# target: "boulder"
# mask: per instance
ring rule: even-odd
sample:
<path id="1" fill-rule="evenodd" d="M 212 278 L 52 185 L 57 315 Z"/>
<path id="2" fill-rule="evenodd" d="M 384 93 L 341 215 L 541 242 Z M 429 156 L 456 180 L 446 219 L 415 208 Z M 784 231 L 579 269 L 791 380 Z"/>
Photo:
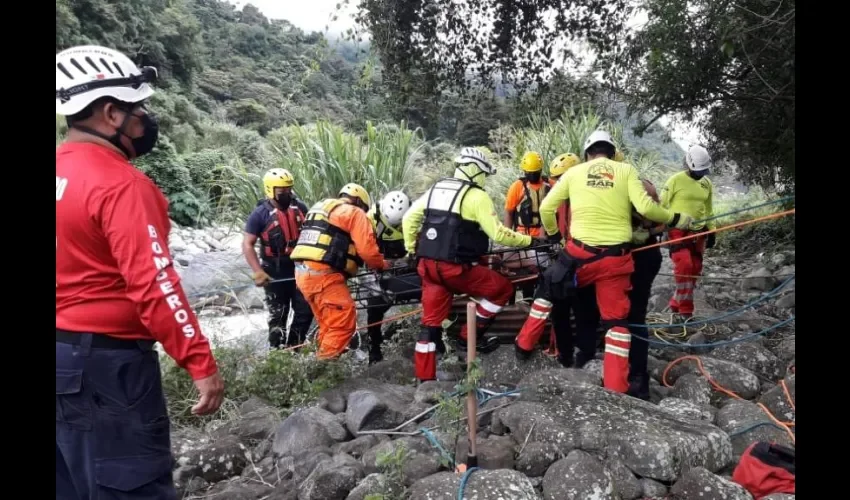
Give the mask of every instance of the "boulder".
<path id="1" fill-rule="evenodd" d="M 665 498 L 668 493 L 668 487 L 661 483 L 647 478 L 641 478 L 640 482 L 642 489 L 642 496 L 649 499 L 656 498 Z"/>
<path id="2" fill-rule="evenodd" d="M 226 436 L 226 437 L 207 443 L 182 455 L 176 457 L 177 467 L 174 473 L 176 483 L 183 484 L 193 477 L 198 476 L 210 483 L 218 482 L 241 474 L 248 461 L 249 449 L 235 436 Z"/>
<path id="3" fill-rule="evenodd" d="M 545 472 L 550 466 L 554 462 L 562 457 L 557 446 L 551 443 L 534 441 L 527 444 L 517 456 L 515 469 L 530 477 L 536 477 L 543 476 Z"/>
<path id="4" fill-rule="evenodd" d="M 241 287 L 234 291 L 236 299 L 243 304 L 250 304 L 255 307 L 259 299 L 259 307 L 262 307 L 263 291 L 256 287 L 246 285 L 252 285 L 251 276 L 252 272 L 241 252 L 233 250 L 209 253 L 204 253 L 202 249 L 198 248 L 196 243 L 189 243 L 186 253 L 194 256 L 182 274 L 181 282 L 185 291 L 191 302 L 195 302 L 202 294 L 213 291 L 218 292 L 220 298 L 213 303 L 220 305 L 233 301 L 233 296 L 223 289 L 230 287 Z"/>
<path id="5" fill-rule="evenodd" d="M 614 486 L 614 480 L 610 471 L 597 458 L 581 450 L 573 450 L 564 458 L 555 462 L 549 468 L 544 476 L 543 484 L 544 500 L 581 500 L 591 498 L 599 500 L 614 500 L 618 498 Z"/>
<path id="6" fill-rule="evenodd" d="M 412 403 L 415 391 L 412 387 L 378 383 L 367 389 L 363 389 L 352 392 L 348 396 L 346 407 L 346 425 L 349 431 L 355 436 L 363 430 L 392 429 L 407 420 L 408 406 Z"/>
<path id="7" fill-rule="evenodd" d="M 511 469 L 499 469 L 493 470 L 482 469 L 473 471 L 467 481 L 461 499 L 466 500 L 481 499 L 538 500 L 538 496 L 528 478 L 521 473 Z M 410 491 L 410 498 L 417 500 L 457 500 L 461 477 L 453 472 L 441 472 L 421 479 L 414 483 Z"/>
<path id="8" fill-rule="evenodd" d="M 759 403 L 764 404 L 779 420 L 794 422 L 796 417 L 795 409 L 791 405 L 796 396 L 795 389 L 795 375 L 792 374 L 784 379 L 785 383 L 784 389 L 782 384 L 778 384 L 773 388 L 763 394 L 759 399 Z M 786 394 L 786 387 L 788 392 Z"/>
<path id="9" fill-rule="evenodd" d="M 748 447 L 755 442 L 760 441 L 774 442 L 781 445 L 793 448 L 794 444 L 787 433 L 783 430 L 774 426 L 772 421 L 763 410 L 751 401 L 731 400 L 725 403 L 717 413 L 716 424 L 730 435 L 734 459 L 733 466 Z"/>
<path id="10" fill-rule="evenodd" d="M 639 479 L 618 458 L 612 458 L 605 461 L 605 466 L 610 472 L 613 480 L 614 490 L 620 500 L 633 500 L 642 496 L 642 486 Z"/>
<path id="11" fill-rule="evenodd" d="M 698 498 L 702 500 L 753 500 L 752 495 L 739 485 L 722 477 L 716 475 L 702 467 L 694 467 L 686 472 L 673 486 L 670 491 L 672 498 L 678 500 L 690 500 Z"/>
<path id="12" fill-rule="evenodd" d="M 669 396 L 679 399 L 688 401 L 700 406 L 709 406 L 711 399 L 712 389 L 710 383 L 702 375 L 695 373 L 686 373 L 677 379 Z"/>
<path id="13" fill-rule="evenodd" d="M 708 356 L 712 358 L 723 360 L 739 364 L 739 365 L 768 380 L 775 380 L 782 377 L 784 369 L 784 365 L 780 359 L 765 347 L 757 343 L 747 342 L 741 342 L 736 344 L 728 344 L 714 349 Z"/>
<path id="14" fill-rule="evenodd" d="M 366 476 L 349 494 L 345 500 L 365 500 L 368 495 L 386 495 L 393 497 L 400 494 L 400 488 L 390 482 L 384 474 L 374 473 Z"/>
<path id="15" fill-rule="evenodd" d="M 701 465 L 713 470 L 720 470 L 732 461 L 732 450 L 728 435 L 720 429 L 706 422 L 684 419 L 647 402 L 591 385 L 564 380 L 555 380 L 535 387 L 524 380 L 519 385 L 525 388 L 518 402 L 495 412 L 493 425 L 503 425 L 515 436 L 530 436 L 530 441 L 547 442 L 554 444 L 563 456 L 577 448 L 602 453 L 608 457 L 618 457 L 631 470 L 641 476 L 670 482 L 678 477 L 684 464 Z"/>
<path id="16" fill-rule="evenodd" d="M 678 415 L 683 418 L 688 419 L 702 420 L 708 422 L 713 422 L 715 413 L 715 409 L 707 405 L 699 405 L 690 401 L 672 397 L 661 400 L 658 406 L 666 410 Z"/>
<path id="17" fill-rule="evenodd" d="M 298 500 L 344 500 L 364 476 L 363 467 L 358 461 L 345 454 L 337 454 L 332 458 L 320 462 L 298 488 Z"/>
<path id="18" fill-rule="evenodd" d="M 751 399 L 759 395 L 760 382 L 757 375 L 743 366 L 733 362 L 705 356 L 698 356 L 707 375 L 722 387 L 735 393 L 745 399 Z M 681 361 L 672 367 L 668 373 L 667 382 L 675 384 L 679 376 L 688 373 L 702 374 L 695 359 L 688 358 Z"/>
<path id="19" fill-rule="evenodd" d="M 312 413 L 305 410 L 297 410 L 280 424 L 276 432 L 272 450 L 276 456 L 290 456 L 303 451 L 321 447 L 330 447 L 336 442 L 322 423 L 314 419 Z"/>

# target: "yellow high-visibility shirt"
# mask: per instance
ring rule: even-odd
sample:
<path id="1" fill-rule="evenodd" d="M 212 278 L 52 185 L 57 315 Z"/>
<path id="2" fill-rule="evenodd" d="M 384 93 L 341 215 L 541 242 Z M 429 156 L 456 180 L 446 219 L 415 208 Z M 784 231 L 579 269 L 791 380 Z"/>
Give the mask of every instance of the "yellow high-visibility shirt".
<path id="1" fill-rule="evenodd" d="M 593 246 L 612 246 L 632 241 L 631 211 L 633 206 L 641 215 L 654 222 L 669 224 L 675 215 L 653 201 L 647 193 L 637 171 L 632 165 L 603 158 L 598 158 L 570 168 L 559 180 L 542 202 L 540 209 L 542 222 L 547 234 L 552 235 L 558 232 L 555 214 L 558 206 L 569 199 L 571 212 L 569 232 L 571 237 Z"/>
<path id="2" fill-rule="evenodd" d="M 699 180 L 692 179 L 685 170 L 671 176 L 667 181 L 662 189 L 661 200 L 663 206 L 676 213 L 686 213 L 692 216 L 694 220 L 699 221 L 713 216 L 713 185 L 708 177 L 704 177 Z M 697 231 L 707 228 L 711 230 L 716 228 L 715 219 L 705 222 L 698 222 L 690 226 L 690 230 Z"/>

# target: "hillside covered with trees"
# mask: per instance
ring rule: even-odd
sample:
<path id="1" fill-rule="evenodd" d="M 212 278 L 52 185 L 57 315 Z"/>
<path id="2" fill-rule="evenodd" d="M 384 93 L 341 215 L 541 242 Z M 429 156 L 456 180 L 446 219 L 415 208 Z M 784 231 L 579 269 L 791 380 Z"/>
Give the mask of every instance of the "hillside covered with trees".
<path id="1" fill-rule="evenodd" d="M 474 84 L 470 87 L 407 85 L 398 81 L 398 67 L 389 75 L 385 70 L 386 52 L 372 51 L 369 45 L 345 40 L 328 40 L 319 33 L 306 33 L 284 20 L 269 20 L 250 3 L 240 10 L 221 0 L 56 0 L 56 51 L 83 43 L 104 44 L 126 53 L 138 63 L 158 67 L 161 76 L 151 105 L 161 121 L 161 138 L 156 150 L 136 163 L 160 185 L 171 201 L 172 217 L 181 224 L 202 225 L 215 219 L 244 217 L 259 195 L 259 177 L 268 167 L 281 166 L 293 170 L 298 180 L 297 191 L 308 202 L 332 192 L 348 181 L 361 182 L 376 195 L 394 188 L 407 188 L 413 195 L 424 189 L 424 182 L 450 169 L 450 159 L 460 145 L 484 146 L 496 155 L 503 172 L 488 188 L 499 203 L 508 182 L 517 175 L 516 158 L 529 148 L 540 151 L 547 162 L 566 150 L 578 153 L 584 136 L 601 123 L 620 138 L 630 159 L 651 178 L 676 167 L 683 153 L 656 122 L 639 138 L 631 130 L 642 118 L 627 115 L 627 104 L 598 82 L 560 73 L 526 91 L 512 85 L 508 91 Z M 64 120 L 57 116 L 57 144 L 65 133 Z"/>

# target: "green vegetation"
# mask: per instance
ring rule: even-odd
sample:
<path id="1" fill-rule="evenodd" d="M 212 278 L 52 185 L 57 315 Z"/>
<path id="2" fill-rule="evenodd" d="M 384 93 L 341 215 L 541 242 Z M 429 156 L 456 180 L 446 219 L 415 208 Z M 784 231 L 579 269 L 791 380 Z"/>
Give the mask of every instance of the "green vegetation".
<path id="1" fill-rule="evenodd" d="M 169 414 L 176 425 L 201 426 L 210 421 L 229 417 L 241 403 L 253 396 L 261 399 L 285 411 L 313 401 L 321 392 L 338 384 L 349 374 L 349 369 L 343 361 L 317 362 L 307 346 L 301 354 L 290 351 L 275 351 L 260 356 L 248 346 L 222 346 L 214 349 L 214 354 L 226 386 L 226 399 L 220 414 L 211 417 L 199 418 L 191 414 L 190 409 L 197 401 L 197 391 L 186 371 L 175 364 L 171 358 L 166 356 L 161 357 L 163 365 L 163 386 L 169 406 Z"/>

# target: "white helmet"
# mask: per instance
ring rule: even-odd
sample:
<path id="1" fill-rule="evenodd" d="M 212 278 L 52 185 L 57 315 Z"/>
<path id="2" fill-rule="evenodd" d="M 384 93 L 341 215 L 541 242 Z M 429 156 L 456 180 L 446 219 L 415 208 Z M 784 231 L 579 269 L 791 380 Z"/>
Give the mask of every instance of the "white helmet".
<path id="1" fill-rule="evenodd" d="M 684 162 L 688 169 L 697 172 L 708 170 L 711 166 L 711 159 L 709 153 L 704 147 L 697 145 L 693 145 L 687 150 L 685 157 Z"/>
<path id="2" fill-rule="evenodd" d="M 109 48 L 91 45 L 68 48 L 56 55 L 56 115 L 74 115 L 96 100 L 103 97 L 112 97 L 122 102 L 137 103 L 149 98 L 155 91 L 149 84 L 156 80 L 157 70 L 152 67 L 139 68 L 126 55 Z"/>
<path id="3" fill-rule="evenodd" d="M 613 141 L 609 133 L 605 131 L 601 130 L 596 130 L 589 135 L 584 144 L 584 154 L 586 155 L 589 148 L 595 144 L 600 142 L 609 144 L 612 147 L 616 149 L 616 146 Z"/>
<path id="4" fill-rule="evenodd" d="M 462 165 L 473 163 L 477 165 L 485 174 L 491 175 L 496 173 L 496 169 L 488 162 L 483 152 L 474 147 L 464 147 L 461 151 L 459 156 L 454 159 L 455 163 Z"/>
<path id="5" fill-rule="evenodd" d="M 382 198 L 379 203 L 379 209 L 388 224 L 393 227 L 398 227 L 401 223 L 404 215 L 411 205 L 409 197 L 401 191 L 391 191 Z"/>

